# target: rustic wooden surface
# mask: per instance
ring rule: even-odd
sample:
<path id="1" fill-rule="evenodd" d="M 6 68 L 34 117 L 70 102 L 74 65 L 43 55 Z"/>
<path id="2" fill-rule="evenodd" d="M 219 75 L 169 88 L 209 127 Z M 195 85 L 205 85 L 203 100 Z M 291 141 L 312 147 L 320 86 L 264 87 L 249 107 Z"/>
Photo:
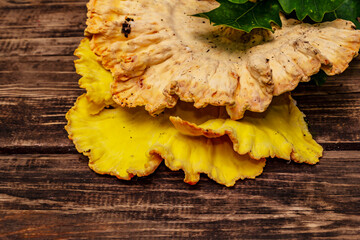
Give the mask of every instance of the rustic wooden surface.
<path id="1" fill-rule="evenodd" d="M 190 186 L 182 182 L 183 172 L 170 172 L 163 164 L 152 176 L 122 182 L 112 177 L 98 175 L 87 168 L 87 159 L 76 152 L 64 129 L 66 123 L 64 115 L 83 91 L 77 85 L 78 76 L 74 73 L 73 52 L 82 38 L 85 25 L 86 0 L 0 0 L 0 239 L 20 239 L 29 238 L 40 239 L 63 238 L 81 239 L 88 238 L 184 238 L 227 239 L 231 238 L 256 239 L 358 239 L 360 234 L 360 58 L 356 59 L 344 74 L 332 78 L 323 86 L 301 85 L 294 94 L 299 106 L 307 115 L 311 131 L 316 139 L 327 150 L 319 165 L 313 166 L 297 164 L 275 159 L 269 160 L 263 174 L 255 180 L 240 181 L 232 188 L 223 187 L 203 176 L 197 186 Z"/>

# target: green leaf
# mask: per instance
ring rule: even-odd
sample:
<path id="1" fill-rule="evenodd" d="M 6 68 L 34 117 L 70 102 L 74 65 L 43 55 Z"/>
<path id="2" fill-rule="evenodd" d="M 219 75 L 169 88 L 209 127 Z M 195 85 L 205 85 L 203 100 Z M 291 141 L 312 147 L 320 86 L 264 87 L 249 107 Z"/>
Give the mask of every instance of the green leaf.
<path id="1" fill-rule="evenodd" d="M 297 18 L 302 21 L 306 16 L 309 16 L 313 21 L 317 22 L 321 22 L 325 14 L 326 13 L 331 12 L 337 9 L 344 1 L 345 0 L 278 0 L 282 7 L 284 11 L 288 14 L 295 10 Z M 360 1 L 358 0 L 353 0 L 356 1 Z"/>
<path id="2" fill-rule="evenodd" d="M 259 1 L 255 3 L 247 1 L 246 3 L 240 4 L 233 3 L 227 0 L 217 0 L 221 6 L 209 12 L 197 14 L 195 16 L 208 18 L 214 25 L 223 25 L 248 32 L 255 28 L 263 28 L 267 29 L 272 30 L 270 22 L 273 22 L 281 26 L 281 21 L 279 15 L 279 11 L 282 9 L 277 0 L 273 0 Z"/>
<path id="3" fill-rule="evenodd" d="M 358 29 L 360 29 L 360 22 L 358 21 L 358 17 L 360 17 L 360 1 L 358 0 L 345 0 L 343 4 L 338 8 L 334 11 L 325 15 L 324 20 L 329 21 L 339 18 L 351 21 L 355 24 Z"/>
<path id="4" fill-rule="evenodd" d="M 319 72 L 311 77 L 311 81 L 313 84 L 314 82 L 316 86 L 321 86 L 325 83 L 327 79 L 327 75 L 324 71 L 320 70 Z"/>
<path id="5" fill-rule="evenodd" d="M 233 3 L 240 4 L 242 4 L 248 2 L 248 0 L 227 0 Z"/>

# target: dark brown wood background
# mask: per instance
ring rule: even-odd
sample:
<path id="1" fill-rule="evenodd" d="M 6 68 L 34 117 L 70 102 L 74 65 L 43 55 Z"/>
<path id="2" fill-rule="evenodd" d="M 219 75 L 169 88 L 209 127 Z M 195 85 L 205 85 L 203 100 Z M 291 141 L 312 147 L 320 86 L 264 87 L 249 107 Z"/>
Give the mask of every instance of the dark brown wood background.
<path id="1" fill-rule="evenodd" d="M 86 0 L 0 0 L 0 239 L 14 239 L 33 238 L 37 239 L 64 238 L 82 239 L 87 238 L 181 238 L 202 238 L 292 239 L 296 238 L 305 239 L 315 238 L 328 239 L 359 239 L 360 227 L 360 57 L 353 61 L 349 69 L 342 75 L 330 78 L 323 87 L 302 84 L 294 95 L 300 107 L 306 114 L 314 137 L 325 149 L 325 154 L 318 165 L 310 166 L 274 159 L 269 160 L 263 174 L 255 180 L 239 181 L 233 189 L 220 186 L 203 175 L 196 187 L 183 183 L 183 172 L 170 172 L 163 164 L 152 176 L 124 182 L 113 177 L 97 175 L 87 167 L 87 158 L 77 153 L 64 128 L 66 121 L 64 115 L 83 91 L 78 86 L 78 78 L 73 65 L 73 52 L 82 38 L 85 26 Z"/>

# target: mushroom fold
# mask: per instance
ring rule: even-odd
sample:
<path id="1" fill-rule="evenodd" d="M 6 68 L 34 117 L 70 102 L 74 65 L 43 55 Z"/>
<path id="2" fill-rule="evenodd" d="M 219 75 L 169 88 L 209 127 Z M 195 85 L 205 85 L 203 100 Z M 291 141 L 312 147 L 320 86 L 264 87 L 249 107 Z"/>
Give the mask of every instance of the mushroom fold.
<path id="1" fill-rule="evenodd" d="M 101 60 L 103 66 L 112 72 L 114 79 L 111 90 L 114 101 L 119 105 L 129 107 L 144 106 L 150 114 L 155 115 L 167 108 L 173 108 L 179 99 L 188 102 L 193 102 L 197 109 L 208 105 L 225 106 L 230 117 L 235 120 L 242 118 L 246 110 L 257 112 L 264 112 L 271 102 L 273 97 L 292 90 L 301 82 L 310 80 L 310 76 L 322 69 L 329 75 L 339 74 L 347 68 L 349 63 L 358 53 L 360 46 L 360 33 L 351 22 L 339 19 L 334 21 L 312 25 L 282 18 L 282 28 L 274 27 L 274 33 L 264 30 L 257 30 L 247 34 L 231 29 L 210 25 L 206 20 L 191 16 L 196 13 L 209 11 L 219 6 L 215 0 L 202 1 L 196 0 L 158 0 L 154 1 L 142 0 L 91 0 L 88 4 L 88 16 L 86 34 L 90 39 L 91 48 Z"/>
<path id="2" fill-rule="evenodd" d="M 110 91 L 110 87 L 113 80 L 111 73 L 102 67 L 101 63 L 97 61 L 97 56 L 91 51 L 88 38 L 84 38 L 80 43 L 79 47 L 75 51 L 74 55 L 78 57 L 78 59 L 74 61 L 76 70 L 77 73 L 83 77 L 79 81 L 79 87 L 86 89 L 86 96 L 91 102 L 96 103 L 93 105 L 93 109 L 88 109 L 92 114 L 96 114 L 106 106 L 115 104 L 112 99 L 112 95 Z"/>
<path id="3" fill-rule="evenodd" d="M 315 142 L 310 133 L 304 120 L 304 115 L 296 106 L 294 101 L 289 94 L 284 94 L 276 97 L 267 110 L 263 113 L 247 113 L 243 119 L 236 121 L 229 119 L 212 119 L 198 125 L 190 121 L 186 121 L 179 117 L 170 116 L 170 119 L 174 125 L 181 133 L 191 136 L 205 136 L 209 138 L 215 138 L 228 135 L 233 143 L 233 150 L 242 155 L 248 153 L 252 158 L 257 159 L 268 157 L 275 157 L 288 160 L 293 160 L 300 163 L 316 164 L 321 156 L 323 150 L 321 146 Z"/>

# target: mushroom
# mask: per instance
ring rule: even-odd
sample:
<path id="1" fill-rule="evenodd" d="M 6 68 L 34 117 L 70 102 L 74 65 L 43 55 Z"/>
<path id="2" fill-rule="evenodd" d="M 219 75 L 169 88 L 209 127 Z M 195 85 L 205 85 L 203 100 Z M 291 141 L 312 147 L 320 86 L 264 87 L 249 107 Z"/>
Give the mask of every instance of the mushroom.
<path id="1" fill-rule="evenodd" d="M 277 157 L 293 161 L 315 164 L 322 155 L 322 147 L 315 142 L 308 130 L 303 115 L 288 94 L 281 95 L 274 100 L 266 111 L 262 113 L 254 113 L 248 112 L 243 119 L 236 121 L 228 119 L 225 108 L 211 106 L 201 109 L 196 109 L 189 103 L 179 102 L 173 109 L 168 109 L 162 114 L 155 118 L 151 116 L 142 108 L 125 108 L 108 101 L 110 94 L 107 90 L 113 80 L 111 74 L 103 68 L 90 48 L 89 41 L 86 37 L 75 52 L 79 59 L 75 61 L 76 70 L 82 77 L 79 82 L 82 87 L 87 89 L 87 93 L 79 97 L 74 106 L 66 115 L 68 122 L 66 129 L 77 150 L 89 157 L 89 165 L 96 173 L 113 175 L 121 179 L 128 180 L 135 176 L 145 176 L 151 174 L 164 159 L 166 166 L 173 170 L 178 170 L 182 169 L 185 173 L 185 182 L 194 184 L 200 179 L 200 173 L 205 173 L 218 183 L 231 187 L 239 179 L 254 178 L 262 173 L 266 157 Z M 109 104 L 114 107 L 106 108 Z"/>

